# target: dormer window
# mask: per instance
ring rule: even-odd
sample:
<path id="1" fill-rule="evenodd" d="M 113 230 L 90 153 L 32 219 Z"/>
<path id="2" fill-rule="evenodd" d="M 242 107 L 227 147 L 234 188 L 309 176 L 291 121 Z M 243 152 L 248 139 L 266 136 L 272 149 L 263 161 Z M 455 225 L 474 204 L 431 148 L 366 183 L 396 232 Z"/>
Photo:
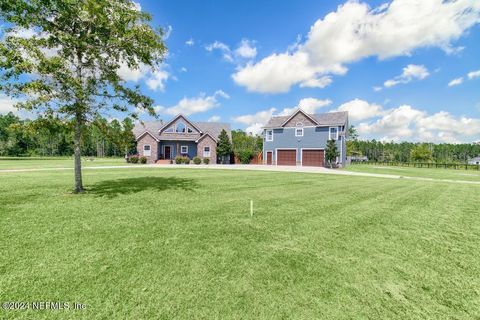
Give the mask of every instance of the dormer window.
<path id="1" fill-rule="evenodd" d="M 185 133 L 186 131 L 186 127 L 184 123 L 182 122 L 178 122 L 176 125 L 176 132 L 179 133 Z"/>
<path id="2" fill-rule="evenodd" d="M 168 133 L 173 133 L 174 131 L 174 130 L 173 126 L 168 128 L 163 132 Z"/>

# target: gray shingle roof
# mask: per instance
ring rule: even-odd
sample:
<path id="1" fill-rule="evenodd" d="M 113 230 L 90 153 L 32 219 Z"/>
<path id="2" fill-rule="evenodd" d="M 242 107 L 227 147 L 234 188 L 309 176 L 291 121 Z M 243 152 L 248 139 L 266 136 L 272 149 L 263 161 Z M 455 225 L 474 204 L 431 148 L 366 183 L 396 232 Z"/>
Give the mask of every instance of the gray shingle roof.
<path id="1" fill-rule="evenodd" d="M 163 121 L 159 120 L 160 121 L 143 122 L 143 124 L 141 123 L 136 123 L 134 127 L 133 132 L 134 136 L 137 137 L 143 133 L 148 132 L 156 138 L 158 139 L 159 137 L 158 133 L 159 129 L 164 125 Z"/>
<path id="2" fill-rule="evenodd" d="M 338 125 L 342 124 L 346 124 L 348 117 L 348 112 L 342 112 L 332 112 L 317 114 L 307 114 L 311 117 L 317 121 L 319 126 Z M 288 116 L 278 116 L 272 117 L 269 121 L 263 128 L 276 128 L 281 127 L 284 122 L 292 116 L 290 115 Z"/>
<path id="3" fill-rule="evenodd" d="M 218 137 L 223 128 L 226 130 L 231 139 L 231 131 L 230 124 L 226 123 L 208 122 L 191 122 L 200 129 L 204 134 L 208 133 L 215 138 L 219 138 Z M 135 137 L 137 137 L 143 133 L 146 132 L 150 133 L 151 135 L 160 140 L 159 130 L 162 128 L 165 123 L 161 121 L 144 122 L 142 126 L 141 122 L 136 124 L 133 130 Z M 191 140 L 193 141 L 198 139 L 198 135 L 194 135 L 190 137 L 186 137 L 184 135 L 177 137 L 181 140 Z"/>
<path id="4" fill-rule="evenodd" d="M 227 133 L 228 135 L 231 139 L 231 128 L 229 123 L 208 122 L 194 122 L 195 125 L 204 133 L 208 133 L 214 137 L 216 139 L 217 139 L 223 128 Z"/>

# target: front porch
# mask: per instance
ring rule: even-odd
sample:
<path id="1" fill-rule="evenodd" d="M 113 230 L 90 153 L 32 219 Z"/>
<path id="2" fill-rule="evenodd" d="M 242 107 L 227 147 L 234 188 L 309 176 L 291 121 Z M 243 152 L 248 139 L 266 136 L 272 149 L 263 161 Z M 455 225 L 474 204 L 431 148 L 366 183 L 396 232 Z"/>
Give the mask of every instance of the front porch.
<path id="1" fill-rule="evenodd" d="M 184 141 L 176 140 L 178 141 L 172 140 L 173 141 L 166 140 L 162 140 L 158 142 L 158 160 L 174 160 L 178 156 L 189 157 L 187 158 L 193 159 L 197 154 L 197 143 L 194 141 Z"/>

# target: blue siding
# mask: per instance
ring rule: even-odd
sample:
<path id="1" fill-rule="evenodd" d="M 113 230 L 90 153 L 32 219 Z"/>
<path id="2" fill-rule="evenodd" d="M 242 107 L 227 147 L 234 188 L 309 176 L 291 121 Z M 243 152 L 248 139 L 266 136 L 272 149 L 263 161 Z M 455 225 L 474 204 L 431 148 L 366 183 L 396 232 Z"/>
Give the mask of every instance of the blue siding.
<path id="1" fill-rule="evenodd" d="M 197 155 L 197 145 L 198 144 L 193 141 L 173 141 L 162 140 L 159 144 L 159 153 L 163 155 L 163 150 L 164 150 L 163 146 L 168 145 L 166 146 L 171 146 L 172 154 L 172 159 L 174 159 L 177 155 L 177 142 L 179 145 L 179 152 L 180 154 L 181 146 L 188 146 L 188 157 L 191 159 Z"/>
<path id="2" fill-rule="evenodd" d="M 295 137 L 295 127 L 287 127 L 289 128 L 273 129 L 273 141 L 268 141 L 264 140 L 264 157 L 266 160 L 266 151 L 273 151 L 273 159 L 276 159 L 275 149 L 297 149 L 297 162 L 301 162 L 301 148 L 318 148 L 325 149 L 326 147 L 329 135 L 329 127 L 305 127 L 303 137 Z M 340 162 L 345 163 L 346 155 L 346 146 L 344 137 L 339 136 L 337 143 L 337 147 L 341 155 Z"/>

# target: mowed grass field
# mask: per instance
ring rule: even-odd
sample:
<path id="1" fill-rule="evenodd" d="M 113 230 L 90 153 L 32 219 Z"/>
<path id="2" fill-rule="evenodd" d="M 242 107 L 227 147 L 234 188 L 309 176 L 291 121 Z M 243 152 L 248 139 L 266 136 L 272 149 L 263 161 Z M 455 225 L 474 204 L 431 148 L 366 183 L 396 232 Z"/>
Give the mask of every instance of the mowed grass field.
<path id="1" fill-rule="evenodd" d="M 48 172 L 0 173 L 0 301 L 55 301 L 86 304 L 85 310 L 0 310 L 1 319 L 404 319 L 474 319 L 480 317 L 480 223 L 479 210 L 480 186 L 454 183 L 317 174 L 218 170 L 146 169 L 102 169 L 84 172 L 84 181 L 88 191 L 80 196 L 71 194 L 73 175 L 71 171 Z M 250 200 L 254 200 L 254 215 L 250 216 Z"/>
<path id="2" fill-rule="evenodd" d="M 348 171 L 396 175 L 408 177 L 418 177 L 436 179 L 458 180 L 471 181 L 480 181 L 480 171 L 478 170 L 453 169 L 435 168 L 421 168 L 397 166 L 391 166 L 368 164 L 353 164 L 344 169 Z"/>
<path id="3" fill-rule="evenodd" d="M 46 168 L 74 168 L 74 161 L 73 157 L 40 157 L 36 158 L 30 157 L 20 158 L 4 157 L 0 157 L 0 170 L 15 169 L 23 169 Z M 104 158 L 86 157 L 82 157 L 82 165 L 87 167 L 94 166 L 109 166 L 128 165 L 124 158 Z"/>

